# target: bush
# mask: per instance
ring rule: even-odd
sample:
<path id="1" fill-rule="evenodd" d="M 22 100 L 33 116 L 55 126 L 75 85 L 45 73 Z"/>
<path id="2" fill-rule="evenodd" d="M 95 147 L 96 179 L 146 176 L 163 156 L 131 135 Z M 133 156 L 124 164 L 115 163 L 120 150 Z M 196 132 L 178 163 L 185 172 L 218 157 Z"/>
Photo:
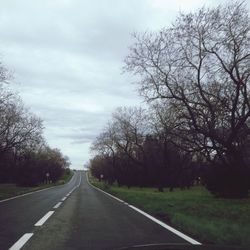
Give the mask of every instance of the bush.
<path id="1" fill-rule="evenodd" d="M 250 175 L 249 171 L 247 169 L 235 168 L 231 168 L 223 166 L 214 166 L 210 168 L 205 177 L 205 185 L 208 190 L 216 196 L 218 197 L 231 198 L 244 198 L 248 197 L 248 182 Z"/>

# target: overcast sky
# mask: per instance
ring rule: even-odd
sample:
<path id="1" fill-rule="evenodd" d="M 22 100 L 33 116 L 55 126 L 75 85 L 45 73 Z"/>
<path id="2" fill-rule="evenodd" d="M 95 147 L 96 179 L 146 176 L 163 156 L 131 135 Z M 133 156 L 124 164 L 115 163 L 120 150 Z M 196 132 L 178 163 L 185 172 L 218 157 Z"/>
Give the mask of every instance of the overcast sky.
<path id="1" fill-rule="evenodd" d="M 101 130 L 110 117 L 115 108 L 119 106 L 140 105 L 143 101 L 138 95 L 134 86 L 132 76 L 127 74 L 121 74 L 124 58 L 128 52 L 128 47 L 131 43 L 131 33 L 149 30 L 158 30 L 174 21 L 176 16 L 180 10 L 186 12 L 195 10 L 203 5 L 214 6 L 219 2 L 226 2 L 228 1 L 182 0 L 32 0 L 1 0 L 0 17 L 0 49 L 1 61 L 14 72 L 14 79 L 11 85 L 12 89 L 19 92 L 25 103 L 33 112 L 43 119 L 45 127 L 45 136 L 50 146 L 60 148 L 62 153 L 68 155 L 72 163 L 72 168 L 80 169 L 90 158 L 89 148 L 91 143 Z"/>

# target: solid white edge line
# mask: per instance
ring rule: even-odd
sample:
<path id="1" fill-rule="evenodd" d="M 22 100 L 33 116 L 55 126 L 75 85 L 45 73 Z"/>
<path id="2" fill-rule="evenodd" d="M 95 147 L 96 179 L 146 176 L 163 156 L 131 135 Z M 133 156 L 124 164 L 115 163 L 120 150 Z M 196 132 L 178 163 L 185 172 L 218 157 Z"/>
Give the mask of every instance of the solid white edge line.
<path id="1" fill-rule="evenodd" d="M 46 221 L 55 211 L 50 211 L 42 217 L 35 225 L 36 226 L 42 226 Z"/>
<path id="2" fill-rule="evenodd" d="M 122 203 L 129 205 L 129 204 L 122 200 L 108 193 L 97 187 L 96 187 L 89 182 L 88 176 L 86 173 L 87 179 L 87 181 L 89 185 L 98 190 L 101 192 L 102 192 L 107 195 Z"/>
<path id="3" fill-rule="evenodd" d="M 63 203 L 61 202 L 59 202 L 52 208 L 57 209 L 59 207 L 61 207 L 59 206 Z"/>
<path id="4" fill-rule="evenodd" d="M 53 188 L 57 187 L 59 186 L 54 186 L 52 187 L 51 187 L 35 191 L 31 192 L 16 196 L 12 197 L 2 200 L 0 200 L 0 203 L 4 202 L 18 198 L 25 196 L 30 195 L 34 193 L 36 193 L 47 190 Z"/>
<path id="5" fill-rule="evenodd" d="M 201 245 L 201 243 L 193 239 L 179 231 L 168 225 L 159 220 L 143 211 L 132 205 L 129 205 L 129 207 L 140 213 L 150 219 L 163 227 L 168 230 L 182 238 L 194 245 Z"/>
<path id="6" fill-rule="evenodd" d="M 72 182 L 72 181 L 75 176 L 75 172 L 74 174 L 69 182 L 62 185 L 53 186 L 48 188 L 42 189 L 36 191 L 30 192 L 16 196 L 1 200 L 0 199 L 0 203 L 4 202 L 18 198 L 29 195 L 40 192 L 45 191 L 49 189 L 55 188 L 58 187 L 65 185 L 66 185 Z"/>
<path id="7" fill-rule="evenodd" d="M 10 250 L 17 250 L 21 249 L 24 245 L 33 235 L 33 233 L 27 233 L 25 234 L 13 245 L 8 249 Z"/>
<path id="8" fill-rule="evenodd" d="M 129 206 L 132 209 L 140 213 L 146 217 L 151 220 L 168 230 L 180 237 L 192 244 L 195 245 L 201 245 L 203 244 L 195 240 L 181 232 L 177 230 L 163 222 L 159 220 L 145 212 L 132 205 L 131 205 L 124 201 L 104 191 L 99 188 L 96 187 L 89 182 L 88 174 L 86 172 L 87 181 L 89 185 L 98 190 L 111 197 L 124 204 Z"/>

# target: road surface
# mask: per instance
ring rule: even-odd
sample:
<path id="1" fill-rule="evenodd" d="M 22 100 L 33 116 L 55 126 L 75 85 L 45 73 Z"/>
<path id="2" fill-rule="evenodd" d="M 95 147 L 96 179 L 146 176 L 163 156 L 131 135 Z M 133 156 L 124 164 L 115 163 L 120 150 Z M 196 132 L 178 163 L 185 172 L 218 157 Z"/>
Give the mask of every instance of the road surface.
<path id="1" fill-rule="evenodd" d="M 0 202 L 0 249 L 17 249 L 24 243 L 23 250 L 53 250 L 58 249 L 62 250 L 77 249 L 114 249 L 127 246 L 135 245 L 161 243 L 189 243 L 182 238 L 157 224 L 143 215 L 132 209 L 126 204 L 120 202 L 90 186 L 83 171 L 77 171 L 70 183 L 43 191 L 4 202 Z"/>

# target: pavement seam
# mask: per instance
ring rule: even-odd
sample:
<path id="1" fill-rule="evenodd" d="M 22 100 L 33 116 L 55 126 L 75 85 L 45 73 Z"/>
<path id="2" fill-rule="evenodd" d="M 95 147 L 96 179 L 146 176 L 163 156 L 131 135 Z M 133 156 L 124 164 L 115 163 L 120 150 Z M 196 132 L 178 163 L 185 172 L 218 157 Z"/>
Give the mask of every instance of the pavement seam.
<path id="1" fill-rule="evenodd" d="M 183 239 L 194 245 L 201 245 L 203 244 L 195 240 L 181 232 L 161 221 L 149 214 L 134 206 L 108 193 L 97 187 L 96 187 L 89 182 L 88 174 L 86 173 L 87 180 L 88 184 L 94 188 L 95 189 L 111 197 L 129 207 L 135 211 L 143 215 L 152 221 L 163 227 Z"/>

